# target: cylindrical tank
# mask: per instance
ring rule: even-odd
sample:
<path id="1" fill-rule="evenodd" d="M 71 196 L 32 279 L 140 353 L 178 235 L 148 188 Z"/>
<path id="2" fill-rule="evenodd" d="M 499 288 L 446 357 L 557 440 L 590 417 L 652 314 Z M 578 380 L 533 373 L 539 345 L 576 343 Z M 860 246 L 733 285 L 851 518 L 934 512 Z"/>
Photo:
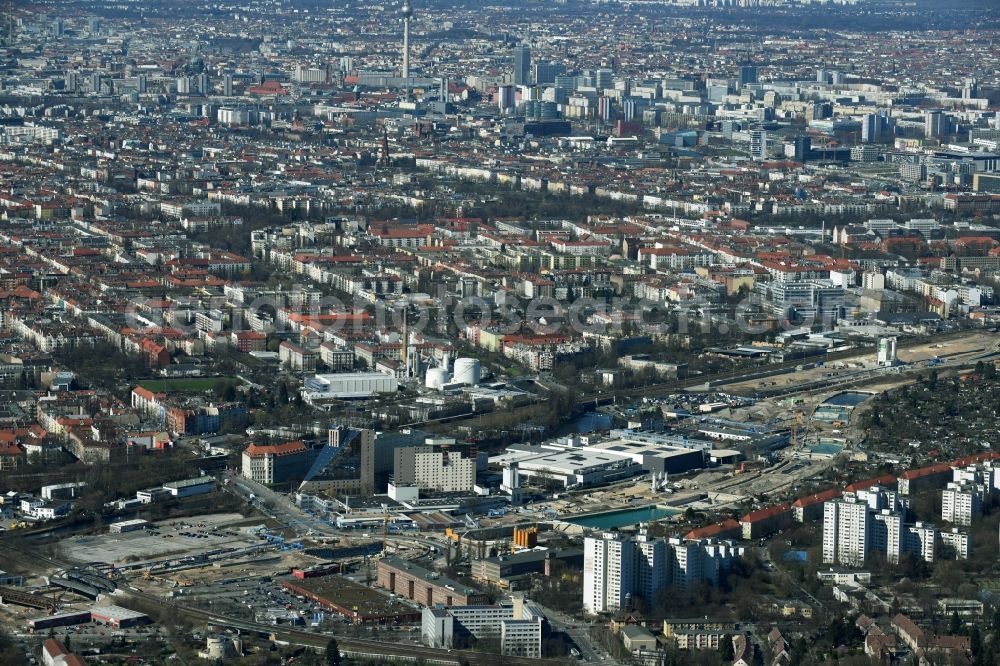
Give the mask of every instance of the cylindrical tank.
<path id="1" fill-rule="evenodd" d="M 208 636 L 206 650 L 209 659 L 222 659 L 231 655 L 233 651 L 231 642 L 227 638 L 220 636 Z"/>
<path id="2" fill-rule="evenodd" d="M 449 376 L 446 369 L 439 367 L 433 367 L 427 369 L 425 380 L 425 384 L 426 388 L 434 390 L 440 390 L 449 380 Z"/>
<path id="3" fill-rule="evenodd" d="M 459 358 L 455 360 L 453 382 L 472 386 L 476 386 L 480 383 L 481 375 L 481 365 L 479 360 L 470 358 Z"/>

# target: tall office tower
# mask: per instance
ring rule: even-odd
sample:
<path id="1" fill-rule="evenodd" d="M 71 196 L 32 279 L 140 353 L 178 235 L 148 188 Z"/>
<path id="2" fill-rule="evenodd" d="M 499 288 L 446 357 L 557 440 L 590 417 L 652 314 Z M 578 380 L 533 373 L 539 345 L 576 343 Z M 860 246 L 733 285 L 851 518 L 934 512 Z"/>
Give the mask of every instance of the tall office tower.
<path id="1" fill-rule="evenodd" d="M 101 23 L 99 18 L 95 17 L 90 17 L 88 20 L 88 32 L 91 36 L 95 36 L 100 34 L 101 30 Z"/>
<path id="2" fill-rule="evenodd" d="M 809 154 L 811 150 L 811 137 L 806 135 L 798 136 L 793 139 L 794 150 L 793 151 L 793 159 L 797 162 L 805 163 L 809 158 Z"/>
<path id="3" fill-rule="evenodd" d="M 510 85 L 504 85 L 499 87 L 497 96 L 498 106 L 501 113 L 505 112 L 515 107 L 516 103 L 514 90 L 514 86 Z"/>
<path id="4" fill-rule="evenodd" d="M 752 65 L 745 65 L 740 67 L 739 74 L 739 88 L 743 88 L 746 84 L 754 84 L 758 82 L 758 75 L 757 68 Z"/>
<path id="5" fill-rule="evenodd" d="M 973 99 L 978 98 L 978 86 L 976 78 L 966 78 L 962 90 L 962 99 Z"/>
<path id="6" fill-rule="evenodd" d="M 614 89 L 614 75 L 613 70 L 604 68 L 595 70 L 593 74 L 595 83 L 594 84 L 598 91 L 601 91 L 609 89 Z"/>
<path id="7" fill-rule="evenodd" d="M 139 94 L 145 94 L 148 89 L 148 79 L 146 74 L 139 74 L 137 78 L 137 86 Z"/>
<path id="8" fill-rule="evenodd" d="M 948 123 L 948 118 L 942 111 L 936 110 L 927 112 L 925 116 L 925 136 L 928 138 L 937 138 L 946 134 Z"/>
<path id="9" fill-rule="evenodd" d="M 752 159 L 760 161 L 766 159 L 767 155 L 767 132 L 760 129 L 755 129 L 750 131 L 750 152 Z"/>
<path id="10" fill-rule="evenodd" d="M 520 45 L 514 48 L 514 58 L 513 81 L 513 85 L 527 85 L 531 83 L 531 55 L 529 46 Z"/>
<path id="11" fill-rule="evenodd" d="M 191 90 L 191 82 L 190 78 L 186 76 L 176 78 L 176 90 L 178 95 L 185 95 L 190 94 Z"/>
<path id="12" fill-rule="evenodd" d="M 555 83 L 557 77 L 563 75 L 566 70 L 565 65 L 560 63 L 548 62 L 540 62 L 535 64 L 533 68 L 534 76 L 534 83 L 538 85 L 546 85 Z"/>
<path id="13" fill-rule="evenodd" d="M 577 87 L 577 76 L 561 75 L 557 75 L 554 80 L 554 84 L 557 89 L 563 90 L 566 95 L 573 93 Z"/>
<path id="14" fill-rule="evenodd" d="M 642 529 L 636 540 L 636 552 L 637 558 L 635 591 L 646 603 L 647 607 L 652 607 L 661 591 L 669 582 L 668 577 L 671 571 L 671 567 L 667 557 L 671 552 L 665 539 L 649 537 L 645 529 Z"/>
<path id="15" fill-rule="evenodd" d="M 627 608 L 629 598 L 634 590 L 636 557 L 635 552 L 635 542 L 631 539 L 615 533 L 605 533 L 597 537 L 586 537 L 584 545 L 583 606 L 585 611 L 593 614 L 619 610 Z"/>
<path id="16" fill-rule="evenodd" d="M 346 73 L 350 73 L 354 68 L 354 58 L 350 56 L 342 56 L 339 63 L 340 71 Z"/>
<path id="17" fill-rule="evenodd" d="M 823 550 L 823 563 L 837 563 L 856 566 L 864 563 L 868 553 L 868 522 L 870 506 L 853 498 L 840 499 L 824 503 Z"/>
<path id="18" fill-rule="evenodd" d="M 862 126 L 861 139 L 863 143 L 874 143 L 880 140 L 879 129 L 879 118 L 874 114 L 865 114 L 862 120 Z"/>
<path id="19" fill-rule="evenodd" d="M 841 71 L 834 70 L 830 73 L 831 79 L 831 83 L 834 85 L 841 85 L 845 84 L 846 80 L 846 74 Z"/>
<path id="20" fill-rule="evenodd" d="M 826 69 L 821 68 L 817 69 L 816 76 L 816 82 L 824 84 L 829 83 L 829 75 Z"/>
<path id="21" fill-rule="evenodd" d="M 401 10 L 401 14 L 403 18 L 403 32 L 402 75 L 404 86 L 404 98 L 409 101 L 410 91 L 409 42 L 410 26 L 413 13 L 409 0 L 403 0 L 403 4 Z"/>
<path id="22" fill-rule="evenodd" d="M 74 91 L 78 90 L 80 82 L 78 73 L 73 70 L 68 70 L 65 75 L 64 80 L 64 86 L 67 91 Z"/>
<path id="23" fill-rule="evenodd" d="M 228 73 L 224 75 L 223 84 L 223 95 L 226 97 L 231 97 L 233 93 L 233 75 Z"/>
<path id="24" fill-rule="evenodd" d="M 51 34 L 58 37 L 64 35 L 64 21 L 60 18 L 56 18 L 52 20 L 50 28 Z"/>
<path id="25" fill-rule="evenodd" d="M 197 76 L 196 81 L 197 88 L 197 92 L 203 95 L 207 95 L 209 91 L 209 81 L 208 74 L 203 72 Z"/>

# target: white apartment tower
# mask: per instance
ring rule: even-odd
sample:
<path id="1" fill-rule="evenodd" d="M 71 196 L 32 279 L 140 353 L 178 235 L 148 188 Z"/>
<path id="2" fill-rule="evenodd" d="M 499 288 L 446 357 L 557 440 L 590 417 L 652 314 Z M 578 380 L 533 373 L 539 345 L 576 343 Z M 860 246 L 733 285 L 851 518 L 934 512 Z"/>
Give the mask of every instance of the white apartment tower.
<path id="1" fill-rule="evenodd" d="M 949 483 L 942 493 L 942 520 L 960 526 L 971 526 L 973 519 L 981 514 L 982 508 L 983 487 L 971 484 L 955 483 Z"/>
<path id="2" fill-rule="evenodd" d="M 837 563 L 856 566 L 863 564 L 867 556 L 869 544 L 868 538 L 870 506 L 854 497 L 847 497 L 843 499 L 828 502 L 824 504 L 823 563 Z"/>
<path id="3" fill-rule="evenodd" d="M 616 611 L 627 607 L 627 598 L 631 595 L 636 577 L 635 572 L 636 558 L 634 541 L 615 533 L 604 533 L 597 537 L 589 537 L 585 538 L 583 586 L 583 605 L 586 612 L 593 614 Z"/>
<path id="4" fill-rule="evenodd" d="M 938 538 L 938 531 L 936 527 L 925 523 L 918 522 L 907 527 L 908 550 L 918 558 L 930 563 L 934 561 L 936 542 Z"/>
<path id="5" fill-rule="evenodd" d="M 636 540 L 636 554 L 637 558 L 636 575 L 636 593 L 642 597 L 648 606 L 654 604 L 659 593 L 669 582 L 671 568 L 668 558 L 670 550 L 665 540 L 660 538 L 650 538 L 643 529 Z"/>

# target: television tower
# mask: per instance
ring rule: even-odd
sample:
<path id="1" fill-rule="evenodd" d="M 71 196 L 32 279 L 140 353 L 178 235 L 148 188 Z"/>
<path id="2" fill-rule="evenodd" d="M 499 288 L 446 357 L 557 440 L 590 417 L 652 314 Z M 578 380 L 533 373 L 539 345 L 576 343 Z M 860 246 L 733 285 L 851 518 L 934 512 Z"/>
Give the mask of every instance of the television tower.
<path id="1" fill-rule="evenodd" d="M 403 42 L 402 65 L 402 74 L 404 81 L 404 99 L 408 102 L 410 97 L 409 48 L 410 22 L 413 15 L 413 11 L 409 0 L 403 0 L 403 4 L 401 10 L 401 14 L 403 18 Z"/>

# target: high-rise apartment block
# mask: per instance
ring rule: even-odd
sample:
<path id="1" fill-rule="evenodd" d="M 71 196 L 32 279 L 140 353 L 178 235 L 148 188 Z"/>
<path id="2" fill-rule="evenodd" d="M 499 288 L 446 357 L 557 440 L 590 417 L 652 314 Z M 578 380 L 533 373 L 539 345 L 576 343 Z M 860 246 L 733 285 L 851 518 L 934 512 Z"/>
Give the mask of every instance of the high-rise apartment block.
<path id="1" fill-rule="evenodd" d="M 583 605 L 588 613 L 612 612 L 627 608 L 633 597 L 640 597 L 648 603 L 653 603 L 670 585 L 687 590 L 701 582 L 717 584 L 736 559 L 743 556 L 745 549 L 728 541 L 671 539 L 650 538 L 643 530 L 636 538 L 615 533 L 608 533 L 585 538 L 584 554 Z"/>

